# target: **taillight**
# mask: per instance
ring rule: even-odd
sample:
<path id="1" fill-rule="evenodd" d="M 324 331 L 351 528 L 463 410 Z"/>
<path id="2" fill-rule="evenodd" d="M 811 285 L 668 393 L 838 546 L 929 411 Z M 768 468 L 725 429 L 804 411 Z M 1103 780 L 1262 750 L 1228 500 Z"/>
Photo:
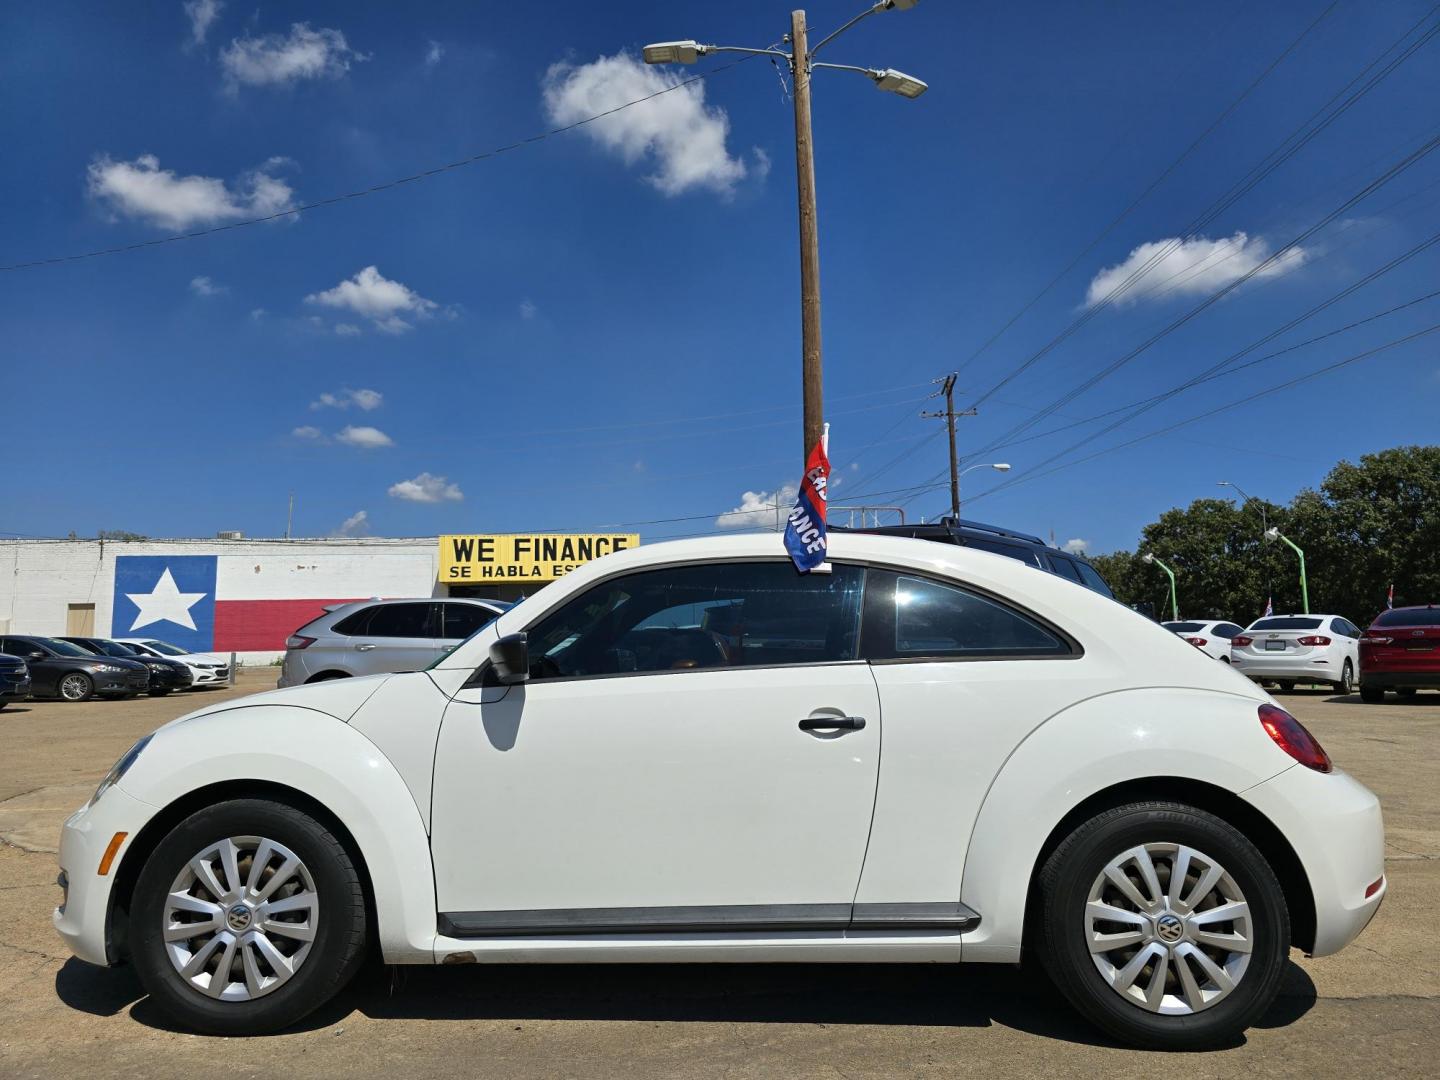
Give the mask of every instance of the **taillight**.
<path id="1" fill-rule="evenodd" d="M 298 635 L 292 635 L 286 639 L 285 644 L 286 648 L 298 650 L 306 648 L 318 639 L 296 634 Z"/>
<path id="2" fill-rule="evenodd" d="M 1207 643 L 1207 639 L 1200 637 L 1188 637 L 1184 639 L 1195 647 L 1204 647 Z"/>
<path id="3" fill-rule="evenodd" d="M 1279 747 L 1302 765 L 1323 773 L 1330 773 L 1333 767 L 1328 755 L 1310 732 L 1296 719 L 1284 710 L 1274 705 L 1261 704 L 1258 711 L 1260 721 L 1266 732 Z"/>
<path id="4" fill-rule="evenodd" d="M 1251 645 L 1254 639 L 1250 637 L 1241 635 L 1237 635 L 1232 639 L 1232 645 L 1242 647 Z"/>
<path id="5" fill-rule="evenodd" d="M 1392 643 L 1394 639 L 1387 636 L 1371 635 L 1367 635 L 1360 638 L 1361 644 L 1378 645 L 1388 645 Z"/>
<path id="6" fill-rule="evenodd" d="M 1327 646 L 1332 642 L 1329 637 L 1321 635 L 1307 635 L 1297 639 L 1297 644 L 1308 646 Z"/>

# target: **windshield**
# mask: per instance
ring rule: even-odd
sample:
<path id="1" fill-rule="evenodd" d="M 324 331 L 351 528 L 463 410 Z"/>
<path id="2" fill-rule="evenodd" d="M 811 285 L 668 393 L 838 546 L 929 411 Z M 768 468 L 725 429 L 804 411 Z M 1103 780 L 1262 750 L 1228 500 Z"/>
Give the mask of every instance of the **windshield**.
<path id="1" fill-rule="evenodd" d="M 1188 634 L 1200 632 L 1204 629 L 1204 624 L 1197 622 L 1166 622 L 1161 625 L 1173 632 L 1179 634 Z"/>
<path id="2" fill-rule="evenodd" d="M 1376 626 L 1385 627 L 1408 626 L 1440 626 L 1440 608 L 1432 608 L 1387 611 L 1374 621 Z"/>
<path id="3" fill-rule="evenodd" d="M 1285 617 L 1275 617 L 1259 620 L 1251 625 L 1250 630 L 1309 630 L 1318 629 L 1321 625 L 1321 620 L 1317 618 Z"/>
<path id="4" fill-rule="evenodd" d="M 89 644 L 101 654 L 112 657 L 125 658 L 132 658 L 137 655 L 136 651 L 120 643 L 103 639 L 89 639 Z"/>
<path id="5" fill-rule="evenodd" d="M 179 656 L 186 655 L 186 651 L 170 644 L 161 641 L 150 639 L 142 643 L 147 647 L 167 656 Z"/>
<path id="6" fill-rule="evenodd" d="M 89 658 L 94 655 L 82 648 L 69 642 L 46 638 L 36 638 L 37 643 L 46 649 L 58 655 Z"/>

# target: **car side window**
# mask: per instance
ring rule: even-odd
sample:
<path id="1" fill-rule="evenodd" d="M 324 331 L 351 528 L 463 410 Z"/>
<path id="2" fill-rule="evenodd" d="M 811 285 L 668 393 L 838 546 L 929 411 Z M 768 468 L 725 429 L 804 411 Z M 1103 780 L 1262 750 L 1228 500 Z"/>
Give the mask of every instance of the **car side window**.
<path id="1" fill-rule="evenodd" d="M 1023 546 L 967 536 L 962 540 L 965 546 L 1001 555 L 1037 567 L 1041 566 L 1038 555 L 1032 550 Z"/>
<path id="2" fill-rule="evenodd" d="M 1226 639 L 1231 639 L 1241 632 L 1241 628 L 1235 624 L 1227 623 L 1220 623 L 1215 626 L 1213 631 L 1216 636 Z"/>
<path id="3" fill-rule="evenodd" d="M 410 638 L 434 637 L 430 614 L 431 604 L 427 602 L 376 605 L 364 634 L 373 637 Z"/>
<path id="4" fill-rule="evenodd" d="M 1062 557 L 1051 554 L 1048 557 L 1051 566 L 1056 574 L 1078 583 L 1084 583 L 1079 570 L 1075 563 Z"/>
<path id="5" fill-rule="evenodd" d="M 872 571 L 868 582 L 863 651 L 866 660 L 1022 658 L 1069 656 L 1079 651 L 1059 633 L 1037 619 L 997 600 L 958 586 L 907 575 Z"/>
<path id="6" fill-rule="evenodd" d="M 830 574 L 799 575 L 789 562 L 771 561 L 676 566 L 614 578 L 587 590 L 528 629 L 532 680 L 699 669 L 824 663 L 856 660 L 865 570 L 855 566 L 834 565 Z"/>
<path id="7" fill-rule="evenodd" d="M 335 623 L 331 629 L 333 633 L 346 636 L 362 635 L 366 633 L 373 614 L 380 609 L 376 606 L 370 606 L 351 613 Z"/>
<path id="8" fill-rule="evenodd" d="M 443 626 L 439 634 L 442 638 L 463 640 L 469 637 L 496 617 L 496 613 L 487 608 L 472 604 L 450 602 L 439 604 L 443 615 Z"/>

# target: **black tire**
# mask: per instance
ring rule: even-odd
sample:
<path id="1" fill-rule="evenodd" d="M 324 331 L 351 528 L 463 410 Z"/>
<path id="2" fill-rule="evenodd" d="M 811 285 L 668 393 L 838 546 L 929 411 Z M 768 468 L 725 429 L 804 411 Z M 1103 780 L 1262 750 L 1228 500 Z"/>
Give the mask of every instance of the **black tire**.
<path id="1" fill-rule="evenodd" d="M 1338 691 L 1343 694 L 1348 695 L 1354 692 L 1354 670 L 1352 661 L 1347 658 L 1344 662 L 1340 681 L 1335 684 Z"/>
<path id="2" fill-rule="evenodd" d="M 1089 1020 L 1119 1040 L 1137 1047 L 1162 1050 L 1190 1050 L 1232 1043 L 1271 1006 L 1278 993 L 1288 954 L 1291 926 L 1282 888 L 1264 857 L 1243 834 L 1223 820 L 1203 810 L 1180 803 L 1149 801 L 1107 810 L 1079 826 L 1054 850 L 1041 872 L 1040 936 L 1042 961 L 1059 990 Z M 1091 886 L 1109 862 L 1135 846 L 1152 843 L 1189 845 L 1219 862 L 1242 892 L 1251 910 L 1253 946 L 1248 965 L 1232 992 L 1214 1004 L 1183 1016 L 1154 1013 L 1120 995 L 1102 976 L 1087 947 L 1085 908 Z"/>
<path id="3" fill-rule="evenodd" d="M 86 701 L 94 696 L 94 682 L 89 676 L 82 672 L 68 672 L 61 676 L 56 685 L 56 694 L 63 701 L 74 703 Z M 67 691 L 67 685 L 75 689 Z"/>
<path id="4" fill-rule="evenodd" d="M 1292 693 L 1296 685 L 1294 680 L 1276 680 L 1276 684 L 1280 693 Z"/>
<path id="5" fill-rule="evenodd" d="M 1230 657 L 1226 656 L 1221 656 L 1220 661 L 1225 664 L 1229 666 L 1232 662 Z"/>
<path id="6" fill-rule="evenodd" d="M 1370 684 L 1367 684 L 1362 682 L 1359 689 L 1360 695 L 1363 702 L 1370 704 L 1378 704 L 1384 701 L 1385 693 L 1384 688 Z"/>
<path id="7" fill-rule="evenodd" d="M 1416 687 L 1401 687 L 1396 689 L 1397 696 L 1403 700 L 1407 700 L 1412 699 L 1416 696 L 1418 691 Z"/>
<path id="8" fill-rule="evenodd" d="M 159 689 L 152 689 L 148 691 L 149 696 L 154 697 L 162 697 L 167 695 L 171 692 L 171 688 L 161 688 Z"/>
<path id="9" fill-rule="evenodd" d="M 287 804 L 263 799 L 235 799 L 202 809 L 179 823 L 158 845 L 147 859 L 135 887 L 130 920 L 133 962 L 143 985 L 157 1006 L 184 1027 L 207 1034 L 232 1036 L 269 1033 L 292 1025 L 340 993 L 360 968 L 366 955 L 367 919 L 362 883 L 351 856 L 335 836 L 313 817 Z M 222 1001 L 206 996 L 178 973 L 167 954 L 163 933 L 167 895 L 178 874 L 196 854 L 225 837 L 265 837 L 288 847 L 309 870 L 319 901 L 313 946 L 293 975 L 273 991 L 242 1001 Z"/>

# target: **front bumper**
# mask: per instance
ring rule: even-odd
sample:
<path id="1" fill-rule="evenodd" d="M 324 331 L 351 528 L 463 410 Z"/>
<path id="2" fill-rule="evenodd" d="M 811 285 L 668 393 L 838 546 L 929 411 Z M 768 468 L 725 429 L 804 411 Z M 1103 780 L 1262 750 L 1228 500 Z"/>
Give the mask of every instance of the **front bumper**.
<path id="1" fill-rule="evenodd" d="M 32 680 L 28 676 L 19 680 L 7 680 L 0 683 L 0 702 L 23 701 L 31 695 Z"/>
<path id="2" fill-rule="evenodd" d="M 115 673 L 97 672 L 92 674 L 95 692 L 101 695 L 132 695 L 146 692 L 151 686 L 148 670 L 142 673 Z"/>
<path id="3" fill-rule="evenodd" d="M 207 686 L 227 683 L 229 678 L 229 666 L 217 668 L 209 668 L 191 667 L 193 679 L 190 688 L 201 686 Z"/>
<path id="4" fill-rule="evenodd" d="M 1389 886 L 1384 877 L 1384 831 L 1380 803 L 1372 791 L 1344 772 L 1324 774 L 1297 764 L 1277 776 L 1243 793 L 1243 797 L 1269 818 L 1291 844 L 1308 878 L 1315 905 L 1316 933 L 1311 955 L 1322 956 L 1335 953 L 1355 939 L 1371 921 Z M 1377 890 L 1367 896 L 1365 891 L 1379 881 Z"/>
<path id="5" fill-rule="evenodd" d="M 113 784 L 96 803 L 87 803 L 63 824 L 58 857 L 64 894 L 52 917 L 54 926 L 71 951 L 81 960 L 106 967 L 116 961 L 109 937 L 112 885 L 136 835 L 156 812 L 156 808 L 132 797 Z M 126 835 L 106 875 L 99 875 L 100 862 L 113 836 L 121 831 Z"/>

